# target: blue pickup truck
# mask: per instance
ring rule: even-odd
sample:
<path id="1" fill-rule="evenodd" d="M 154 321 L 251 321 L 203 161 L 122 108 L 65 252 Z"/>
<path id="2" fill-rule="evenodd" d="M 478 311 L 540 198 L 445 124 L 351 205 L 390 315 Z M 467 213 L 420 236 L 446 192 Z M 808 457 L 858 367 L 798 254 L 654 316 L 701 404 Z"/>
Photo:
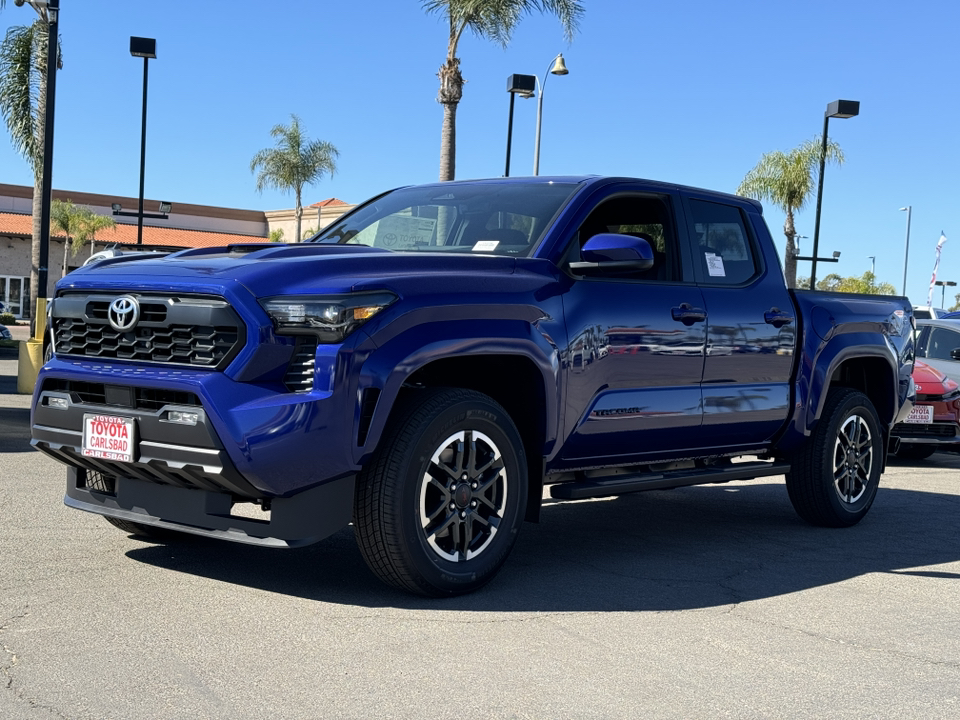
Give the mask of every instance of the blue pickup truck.
<path id="1" fill-rule="evenodd" d="M 379 579 L 411 592 L 438 597 L 469 592 L 487 583 L 505 562 L 524 521 L 538 521 L 544 489 L 563 501 L 783 474 L 797 514 L 816 526 L 851 527 L 869 511 L 892 443 L 890 428 L 909 413 L 913 398 L 914 319 L 907 299 L 788 290 L 759 204 L 743 197 L 630 178 L 545 177 L 445 183 L 401 188 L 376 196 L 301 245 L 254 244 L 186 250 L 158 258 L 118 257 L 75 271 L 59 283 L 49 314 L 54 356 L 41 371 L 31 408 L 33 446 L 67 465 L 66 505 L 98 514 L 135 536 L 177 531 L 272 547 L 295 547 L 321 540 L 352 522 L 362 555 Z"/>

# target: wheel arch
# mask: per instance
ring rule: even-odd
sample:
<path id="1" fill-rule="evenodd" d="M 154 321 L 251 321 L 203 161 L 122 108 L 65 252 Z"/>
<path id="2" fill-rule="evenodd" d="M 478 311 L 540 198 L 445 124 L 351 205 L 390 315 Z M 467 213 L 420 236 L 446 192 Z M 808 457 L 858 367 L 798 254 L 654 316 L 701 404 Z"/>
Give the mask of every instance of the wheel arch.
<path id="1" fill-rule="evenodd" d="M 363 365 L 358 391 L 356 419 L 358 429 L 356 462 L 359 466 L 369 461 L 378 446 L 402 399 L 422 387 L 450 387 L 476 390 L 489 396 L 502 405 L 515 424 L 522 439 L 527 460 L 529 499 L 524 519 L 536 521 L 539 516 L 545 460 L 556 447 L 559 422 L 559 380 L 556 348 L 528 325 L 522 335 L 507 333 L 507 327 L 500 326 L 501 335 L 469 338 L 433 335 L 432 342 L 412 349 L 404 343 L 390 343 L 375 350 Z"/>

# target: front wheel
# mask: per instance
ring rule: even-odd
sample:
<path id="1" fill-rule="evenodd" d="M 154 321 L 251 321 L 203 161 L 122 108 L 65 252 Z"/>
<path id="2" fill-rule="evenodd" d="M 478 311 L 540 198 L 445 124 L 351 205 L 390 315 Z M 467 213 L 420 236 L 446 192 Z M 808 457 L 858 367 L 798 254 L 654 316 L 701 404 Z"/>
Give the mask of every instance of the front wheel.
<path id="1" fill-rule="evenodd" d="M 829 392 L 822 415 L 806 445 L 793 459 L 786 481 L 789 497 L 798 515 L 811 524 L 828 527 L 849 527 L 859 522 L 868 512 L 876 496 L 881 470 L 883 442 L 876 410 L 866 395 L 850 388 L 835 388 Z"/>
<path id="2" fill-rule="evenodd" d="M 392 430 L 385 435 L 375 455 L 358 477 L 354 521 L 359 547 L 368 566 L 383 582 L 417 594 L 439 597 L 472 592 L 490 581 L 501 568 L 512 548 L 522 523 L 527 495 L 526 461 L 520 436 L 510 417 L 494 399 L 473 390 L 443 388 L 415 391 L 390 419 Z"/>

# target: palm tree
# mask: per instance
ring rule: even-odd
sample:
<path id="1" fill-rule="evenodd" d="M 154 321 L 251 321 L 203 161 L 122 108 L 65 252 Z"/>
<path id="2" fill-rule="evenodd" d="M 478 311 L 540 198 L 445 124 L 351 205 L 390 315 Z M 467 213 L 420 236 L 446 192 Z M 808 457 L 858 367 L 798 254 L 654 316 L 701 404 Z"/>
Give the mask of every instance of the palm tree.
<path id="1" fill-rule="evenodd" d="M 557 16 L 562 23 L 567 41 L 573 40 L 584 7 L 579 0 L 421 0 L 425 12 L 439 14 L 450 25 L 446 59 L 439 71 L 440 87 L 437 100 L 443 105 L 443 116 L 439 181 L 447 181 L 455 179 L 456 145 L 456 110 L 462 96 L 464 80 L 460 72 L 460 60 L 457 56 L 458 43 L 464 31 L 469 28 L 479 37 L 492 40 L 506 47 L 515 28 L 523 16 L 534 11 L 549 12 Z"/>
<path id="2" fill-rule="evenodd" d="M 63 276 L 67 271 L 68 250 L 71 257 L 76 255 L 86 242 L 90 241 L 90 256 L 94 253 L 97 232 L 106 228 L 115 228 L 117 223 L 110 217 L 95 213 L 92 209 L 86 206 L 78 206 L 70 201 L 54 200 L 51 207 L 51 223 L 60 229 L 66 236 L 64 247 L 63 270 Z"/>
<path id="3" fill-rule="evenodd" d="M 258 151 L 251 161 L 251 172 L 257 173 L 256 189 L 261 194 L 264 188 L 274 188 L 283 191 L 294 191 L 296 199 L 296 223 L 295 242 L 299 242 L 301 237 L 301 220 L 303 212 L 301 200 L 303 186 L 319 181 L 325 173 L 334 174 L 336 170 L 335 158 L 339 156 L 339 152 L 331 143 L 307 138 L 302 131 L 299 118 L 292 114 L 290 127 L 279 124 L 272 128 L 271 136 L 277 139 L 276 147 Z"/>
<path id="4" fill-rule="evenodd" d="M 47 72 L 46 64 L 49 29 L 45 6 L 31 5 L 39 16 L 30 26 L 10 26 L 0 49 L 0 114 L 7 126 L 14 146 L 30 163 L 34 174 L 34 183 L 32 213 L 32 239 L 30 289 L 30 309 L 35 308 L 38 295 L 38 271 L 40 260 L 41 211 L 44 126 Z M 57 69 L 63 67 L 58 43 Z M 17 6 L 22 6 L 25 0 L 13 0 Z M 5 0 L 0 0 L 0 11 L 5 7 Z"/>
<path id="5" fill-rule="evenodd" d="M 803 209 L 815 191 L 819 177 L 818 171 L 822 150 L 822 136 L 817 136 L 786 153 L 776 151 L 764 154 L 758 163 L 744 178 L 737 190 L 737 194 L 771 202 L 785 213 L 784 233 L 786 237 L 785 275 L 788 288 L 796 287 L 796 261 L 794 213 Z M 825 160 L 841 165 L 844 161 L 843 151 L 835 141 L 828 141 Z"/>

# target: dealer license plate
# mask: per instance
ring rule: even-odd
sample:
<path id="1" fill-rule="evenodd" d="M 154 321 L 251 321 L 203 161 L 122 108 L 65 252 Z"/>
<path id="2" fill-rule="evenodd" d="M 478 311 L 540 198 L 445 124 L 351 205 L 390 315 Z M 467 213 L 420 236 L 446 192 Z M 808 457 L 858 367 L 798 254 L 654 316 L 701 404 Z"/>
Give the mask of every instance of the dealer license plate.
<path id="1" fill-rule="evenodd" d="M 906 423 L 917 424 L 931 424 L 934 420 L 934 408 L 930 405 L 914 405 L 909 415 L 905 421 Z"/>
<path id="2" fill-rule="evenodd" d="M 127 462 L 133 462 L 134 458 L 135 438 L 135 421 L 132 419 L 100 414 L 84 414 L 82 454 L 89 457 Z"/>

